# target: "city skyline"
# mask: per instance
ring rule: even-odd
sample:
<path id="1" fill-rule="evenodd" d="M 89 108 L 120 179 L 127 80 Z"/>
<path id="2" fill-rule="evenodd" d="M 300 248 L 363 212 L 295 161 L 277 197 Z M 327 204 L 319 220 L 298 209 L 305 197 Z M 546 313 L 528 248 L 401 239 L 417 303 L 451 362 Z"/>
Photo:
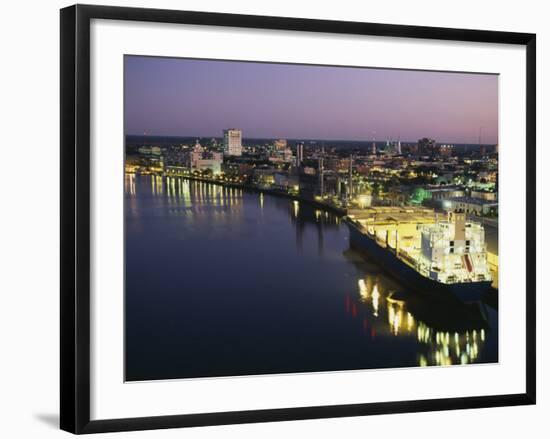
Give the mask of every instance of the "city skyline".
<path id="1" fill-rule="evenodd" d="M 235 127 L 242 129 L 244 138 L 279 138 L 372 141 L 398 140 L 409 142 L 424 137 L 431 137 L 442 143 L 498 143 L 498 76 L 490 74 L 453 73 L 369 68 L 320 66 L 133 56 L 125 56 L 125 135 L 220 137 L 224 129 Z"/>

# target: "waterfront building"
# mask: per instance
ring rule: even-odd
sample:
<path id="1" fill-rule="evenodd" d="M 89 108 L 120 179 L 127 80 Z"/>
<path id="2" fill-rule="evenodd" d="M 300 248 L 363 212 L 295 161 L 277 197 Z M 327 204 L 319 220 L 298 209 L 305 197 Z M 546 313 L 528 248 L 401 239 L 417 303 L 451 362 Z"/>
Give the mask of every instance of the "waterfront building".
<path id="1" fill-rule="evenodd" d="M 299 181 L 297 176 L 290 174 L 286 172 L 275 172 L 274 175 L 274 184 L 275 188 L 283 190 L 287 190 L 291 189 L 294 190 L 298 190 L 299 186 Z"/>
<path id="2" fill-rule="evenodd" d="M 312 200 L 318 195 L 319 179 L 317 173 L 315 169 L 311 167 L 304 167 L 299 174 L 299 188 L 300 196 L 304 198 Z"/>
<path id="3" fill-rule="evenodd" d="M 258 187 L 267 189 L 272 188 L 275 183 L 275 175 L 278 173 L 276 169 L 265 167 L 267 168 L 261 167 L 263 168 L 255 168 L 253 171 L 253 178 L 254 182 L 258 185 Z"/>
<path id="4" fill-rule="evenodd" d="M 198 161 L 198 160 L 202 159 L 204 149 L 201 145 L 198 140 L 197 140 L 193 149 L 189 154 L 189 167 L 191 168 L 195 168 Z"/>
<path id="5" fill-rule="evenodd" d="M 197 139 L 195 146 L 189 154 L 189 167 L 190 169 L 199 171 L 210 170 L 214 176 L 221 173 L 221 168 L 223 161 L 223 155 L 218 152 L 206 152 Z"/>
<path id="6" fill-rule="evenodd" d="M 195 162 L 194 170 L 195 169 L 200 171 L 209 170 L 210 170 L 213 175 L 217 175 L 221 173 L 221 167 L 222 161 L 214 159 L 200 159 Z"/>
<path id="7" fill-rule="evenodd" d="M 222 171 L 225 175 L 230 176 L 241 176 L 246 177 L 252 173 L 253 169 L 253 165 L 249 163 L 233 161 L 224 161 L 222 164 Z"/>
<path id="8" fill-rule="evenodd" d="M 242 130 L 231 128 L 224 130 L 224 149 L 225 155 L 232 156 L 242 156 Z"/>

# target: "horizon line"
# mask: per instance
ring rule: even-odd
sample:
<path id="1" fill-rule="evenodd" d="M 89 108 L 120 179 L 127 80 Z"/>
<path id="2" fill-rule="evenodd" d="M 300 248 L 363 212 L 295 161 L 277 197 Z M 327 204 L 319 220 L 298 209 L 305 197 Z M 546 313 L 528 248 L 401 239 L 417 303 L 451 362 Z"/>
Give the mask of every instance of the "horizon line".
<path id="1" fill-rule="evenodd" d="M 415 143 L 423 138 L 433 139 L 439 144 L 448 144 L 471 145 L 498 145 L 498 142 L 481 143 L 475 142 L 449 141 L 441 141 L 429 136 L 425 136 L 415 140 L 404 140 L 396 138 L 372 139 L 355 139 L 333 138 L 325 138 L 303 137 L 298 138 L 294 137 L 268 136 L 243 136 L 242 139 L 263 140 L 271 140 L 312 141 L 340 141 L 361 142 L 372 143 L 373 141 L 377 143 L 391 141 L 395 142 L 400 141 L 403 143 Z M 205 138 L 219 138 L 223 139 L 223 135 L 199 135 L 201 136 L 189 135 L 161 134 L 125 133 L 125 136 L 148 137 L 161 137 L 184 138 L 194 138 L 198 139 Z"/>

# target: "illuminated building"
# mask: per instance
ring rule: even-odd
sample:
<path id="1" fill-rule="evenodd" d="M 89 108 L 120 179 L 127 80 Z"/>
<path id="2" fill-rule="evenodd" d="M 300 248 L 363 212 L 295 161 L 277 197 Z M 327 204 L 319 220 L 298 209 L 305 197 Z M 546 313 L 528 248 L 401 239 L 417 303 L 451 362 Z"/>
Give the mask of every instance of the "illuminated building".
<path id="1" fill-rule="evenodd" d="M 207 153 L 197 140 L 197 141 L 193 149 L 189 155 L 189 168 L 192 170 L 199 170 L 197 171 L 210 170 L 214 176 L 221 173 L 221 166 L 223 161 L 223 157 L 221 153 L 215 152 Z"/>
<path id="2" fill-rule="evenodd" d="M 242 156 L 242 131 L 238 129 L 232 128 L 230 129 L 224 130 L 224 151 L 226 155 L 231 156 Z"/>
<path id="3" fill-rule="evenodd" d="M 213 175 L 217 175 L 221 173 L 221 160 L 211 159 L 200 159 L 195 162 L 195 169 L 200 171 L 209 170 L 211 171 Z"/>
<path id="4" fill-rule="evenodd" d="M 287 149 L 287 141 L 284 139 L 277 139 L 279 140 L 275 140 L 274 143 L 275 150 L 282 151 L 286 149 Z"/>

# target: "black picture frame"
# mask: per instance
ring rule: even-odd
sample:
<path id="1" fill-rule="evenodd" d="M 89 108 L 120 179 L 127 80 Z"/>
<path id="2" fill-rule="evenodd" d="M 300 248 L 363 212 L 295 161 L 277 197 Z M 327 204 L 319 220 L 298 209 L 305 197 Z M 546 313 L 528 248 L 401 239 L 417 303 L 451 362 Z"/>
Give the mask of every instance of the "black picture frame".
<path id="1" fill-rule="evenodd" d="M 60 428 L 76 434 L 152 429 L 337 417 L 535 404 L 536 398 L 536 323 L 535 319 L 536 293 L 536 241 L 535 218 L 536 180 L 535 173 L 536 151 L 536 34 L 367 23 L 168 10 L 80 5 L 74 5 L 61 10 L 60 28 L 61 150 L 61 272 L 60 305 L 61 309 L 60 390 Z M 90 23 L 92 19 L 121 20 L 314 32 L 510 44 L 526 46 L 526 142 L 527 148 L 526 247 L 526 393 L 514 394 L 406 401 L 212 413 L 188 414 L 120 419 L 90 420 L 90 145 Z"/>

